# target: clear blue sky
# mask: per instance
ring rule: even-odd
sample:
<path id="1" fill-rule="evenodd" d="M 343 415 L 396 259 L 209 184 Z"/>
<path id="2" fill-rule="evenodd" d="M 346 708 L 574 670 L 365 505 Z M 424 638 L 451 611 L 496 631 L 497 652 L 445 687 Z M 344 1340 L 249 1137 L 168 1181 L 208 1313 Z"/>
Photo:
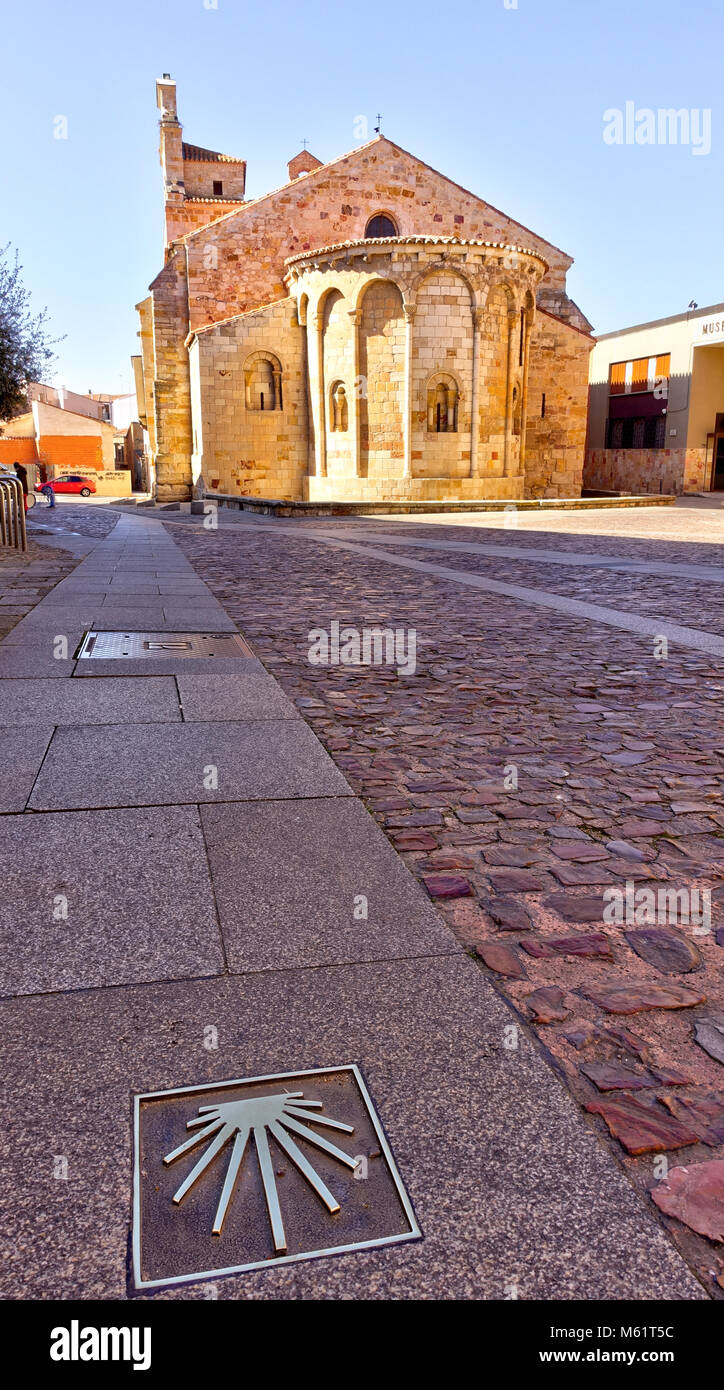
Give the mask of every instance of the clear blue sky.
<path id="1" fill-rule="evenodd" d="M 18 245 L 35 306 L 47 306 L 62 342 L 54 381 L 79 390 L 119 391 L 130 387 L 129 355 L 137 350 L 135 305 L 162 263 L 162 198 L 154 83 L 164 70 L 176 78 L 185 139 L 248 159 L 247 193 L 253 197 L 286 181 L 286 164 L 305 138 L 322 161 L 355 147 L 355 117 L 383 113 L 383 133 L 576 257 L 568 288 L 599 332 L 683 311 L 693 297 L 701 305 L 724 301 L 721 68 L 724 14 L 716 0 L 522 0 L 509 9 L 502 0 L 460 0 L 450 7 L 437 0 L 365 0 L 365 4 L 297 3 L 192 0 L 29 1 L 4 7 L 1 106 L 3 139 L 0 241 Z M 606 145 L 603 112 L 629 100 L 639 108 L 711 109 L 712 153 L 698 156 L 682 145 Z M 68 119 L 68 139 L 54 139 L 54 118 Z"/>

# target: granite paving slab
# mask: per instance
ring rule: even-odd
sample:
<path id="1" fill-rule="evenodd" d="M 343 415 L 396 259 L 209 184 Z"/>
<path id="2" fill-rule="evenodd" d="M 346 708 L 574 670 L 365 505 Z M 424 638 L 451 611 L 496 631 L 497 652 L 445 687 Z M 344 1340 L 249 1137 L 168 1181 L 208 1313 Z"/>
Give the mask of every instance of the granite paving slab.
<path id="1" fill-rule="evenodd" d="M 103 604 L 97 609 L 93 623 L 85 624 L 107 630 L 203 631 L 236 631 L 235 625 L 222 608 L 212 610 L 186 605 L 170 613 L 164 607 L 120 606 Z"/>
<path id="2" fill-rule="evenodd" d="M 100 678 L 91 683 L 59 682 L 51 678 L 21 679 L 0 682 L 0 724 L 30 727 L 41 721 L 54 725 L 62 725 L 172 722 L 182 720 L 174 678 L 150 676 L 142 679 L 122 679 Z"/>
<path id="3" fill-rule="evenodd" d="M 53 730 L 47 723 L 30 729 L 0 728 L 0 813 L 19 812 L 24 809 L 51 739 Z"/>
<path id="4" fill-rule="evenodd" d="M 177 681 L 184 721 L 214 721 L 300 718 L 298 711 L 273 678 L 261 670 L 242 674 L 187 674 L 179 672 Z"/>
<path id="5" fill-rule="evenodd" d="M 163 605 L 160 595 L 153 596 L 147 595 L 123 594 L 111 597 L 111 590 L 105 590 L 100 607 L 107 621 L 118 612 L 129 614 L 135 614 L 142 618 L 147 626 L 151 624 L 155 615 L 161 618 L 163 614 Z"/>
<path id="6" fill-rule="evenodd" d="M 232 971 L 298 968 L 346 961 L 403 958 L 458 951 L 459 945 L 360 801 L 282 801 L 202 807 L 201 815 L 228 960 Z"/>
<path id="7" fill-rule="evenodd" d="M 202 835 L 196 808 L 147 809 L 0 817 L 0 857 L 5 865 L 0 900 L 0 991 L 4 996 L 216 974 L 224 969 L 224 959 Z"/>
<path id="8" fill-rule="evenodd" d="M 77 609 L 81 612 L 86 612 L 91 608 L 102 604 L 107 591 L 96 582 L 93 588 L 76 589 L 59 585 L 49 594 L 42 601 L 33 611 L 37 614 L 60 608 L 67 610 Z"/>
<path id="9" fill-rule="evenodd" d="M 471 962 L 458 955 L 406 963 L 388 962 L 195 981 L 9 1001 L 0 1004 L 4 1052 L 4 1129 L 14 1127 L 5 1181 L 0 1189 L 0 1221 L 6 1234 L 0 1295 L 15 1298 L 123 1298 L 126 1292 L 131 1170 L 131 1099 L 135 1092 L 353 1062 L 360 1066 L 424 1234 L 421 1241 L 220 1278 L 214 1286 L 221 1299 L 507 1299 L 556 1299 L 703 1299 L 703 1290 L 522 1029 L 516 1050 L 505 1048 L 506 1031 L 517 1021 Z M 54 1179 L 51 1154 L 67 1159 L 67 1180 Z M 175 1297 L 200 1297 L 197 1284 L 176 1289 Z M 213 1027 L 216 1047 L 203 1046 Z"/>
<path id="10" fill-rule="evenodd" d="M 235 801 L 306 796 L 351 796 L 348 784 L 308 727 L 299 720 L 271 720 L 267 721 L 123 726 L 113 725 L 60 728 L 56 732 L 29 804 L 33 810 L 193 803 L 209 801 Z"/>
<path id="11" fill-rule="evenodd" d="M 0 647 L 0 680 L 35 677 L 54 678 L 71 676 L 76 663 L 72 654 L 67 658 L 55 658 L 51 642 L 39 645 L 11 644 L 2 643 Z M 73 652 L 76 647 L 69 644 L 69 652 Z"/>
<path id="12" fill-rule="evenodd" d="M 68 635 L 77 632 L 82 633 L 94 624 L 97 616 L 101 612 L 102 605 L 92 604 L 87 607 L 74 605 L 51 605 L 46 608 L 40 604 L 14 627 L 5 640 L 14 643 L 29 641 L 33 644 L 45 640 L 52 640 L 54 634 Z"/>

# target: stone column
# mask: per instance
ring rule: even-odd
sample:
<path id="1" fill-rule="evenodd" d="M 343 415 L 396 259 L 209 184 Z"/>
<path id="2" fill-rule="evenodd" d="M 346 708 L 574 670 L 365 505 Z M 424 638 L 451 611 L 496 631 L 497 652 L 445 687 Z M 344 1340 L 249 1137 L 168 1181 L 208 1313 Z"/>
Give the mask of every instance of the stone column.
<path id="1" fill-rule="evenodd" d="M 478 456 L 480 427 L 479 414 L 481 330 L 484 322 L 484 310 L 480 308 L 473 308 L 473 352 L 472 375 L 471 414 L 470 478 L 478 477 Z"/>
<path id="2" fill-rule="evenodd" d="M 524 468 L 528 387 L 529 353 L 529 348 L 533 325 L 533 314 L 527 311 L 526 316 L 521 393 L 521 427 L 519 447 L 519 472 L 524 477 Z"/>
<path id="3" fill-rule="evenodd" d="M 312 470 L 312 462 L 314 427 L 312 413 L 312 399 L 310 375 L 309 358 L 308 325 L 306 312 L 303 323 L 297 311 L 296 322 L 302 335 L 301 362 L 301 372 L 303 387 L 303 393 L 302 400 L 306 425 L 306 470 L 308 476 Z"/>
<path id="4" fill-rule="evenodd" d="M 447 432 L 455 432 L 455 411 L 456 389 L 454 387 L 446 389 L 446 424 Z"/>
<path id="5" fill-rule="evenodd" d="M 510 476 L 512 472 L 512 465 L 513 396 L 517 329 L 519 325 L 519 316 L 518 311 L 509 309 L 507 314 L 508 336 L 505 419 L 504 454 L 504 476 Z"/>
<path id="6" fill-rule="evenodd" d="M 348 415 L 350 458 L 353 477 L 360 477 L 360 382 L 359 363 L 360 359 L 359 348 L 359 326 L 361 319 L 361 310 L 349 311 L 350 330 L 352 334 L 353 387 L 350 400 L 348 395 Z M 364 382 L 365 391 L 368 385 Z"/>
<path id="7" fill-rule="evenodd" d="M 315 461 L 314 475 L 319 478 L 326 476 L 326 417 L 324 395 L 324 373 L 323 342 L 324 320 L 321 314 L 308 315 L 308 336 L 310 375 L 310 401 L 314 427 Z M 312 364 L 314 364 L 314 375 L 312 375 Z"/>
<path id="8" fill-rule="evenodd" d="M 411 462 L 412 422 L 412 332 L 416 306 L 404 304 L 405 324 L 405 365 L 403 419 L 403 477 L 408 478 L 412 477 Z"/>

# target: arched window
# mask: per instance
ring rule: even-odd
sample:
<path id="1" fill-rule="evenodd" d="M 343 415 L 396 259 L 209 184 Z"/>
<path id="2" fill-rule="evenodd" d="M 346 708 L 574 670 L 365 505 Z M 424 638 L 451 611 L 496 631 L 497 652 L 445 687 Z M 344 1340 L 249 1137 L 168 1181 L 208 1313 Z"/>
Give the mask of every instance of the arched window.
<path id="1" fill-rule="evenodd" d="M 365 238 L 377 238 L 396 237 L 398 234 L 396 226 L 389 216 L 382 214 L 377 214 L 371 218 L 367 225 L 365 232 Z"/>
<path id="2" fill-rule="evenodd" d="M 458 432 L 458 387 L 454 379 L 446 373 L 440 373 L 429 381 L 427 391 L 427 433 Z"/>
<path id="3" fill-rule="evenodd" d="M 246 409 L 260 411 L 281 410 L 283 405 L 282 394 L 282 377 L 281 364 L 276 357 L 269 353 L 257 352 L 247 359 L 244 369 Z"/>
<path id="4" fill-rule="evenodd" d="M 348 406 L 345 387 L 342 381 L 337 381 L 332 385 L 330 393 L 330 427 L 332 431 L 343 432 L 348 431 Z"/>

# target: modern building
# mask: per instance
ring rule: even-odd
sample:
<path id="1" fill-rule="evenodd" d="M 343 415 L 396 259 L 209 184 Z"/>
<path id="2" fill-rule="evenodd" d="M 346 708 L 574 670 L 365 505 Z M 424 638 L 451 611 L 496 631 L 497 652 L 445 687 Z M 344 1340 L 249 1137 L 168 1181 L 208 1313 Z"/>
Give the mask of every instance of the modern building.
<path id="1" fill-rule="evenodd" d="M 139 307 L 141 351 L 137 389 L 141 423 L 147 425 L 159 499 L 182 499 L 197 491 L 314 501 L 420 500 L 578 496 L 582 484 L 591 326 L 565 291 L 570 256 L 380 135 L 326 164 L 304 149 L 289 162 L 282 187 L 247 202 L 246 162 L 184 141 L 173 80 L 166 74 L 157 84 L 166 230 L 164 265 Z"/>
<path id="2" fill-rule="evenodd" d="M 598 336 L 590 361 L 589 418 L 583 486 L 592 491 L 616 490 L 631 493 L 688 493 L 724 489 L 724 304 L 718 304 Z"/>
<path id="3" fill-rule="evenodd" d="M 0 431 L 0 462 L 10 466 L 17 461 L 28 467 L 31 482 L 72 472 L 92 475 L 99 494 L 122 495 L 131 491 L 132 485 L 143 487 L 143 435 L 139 422 L 125 424 L 126 413 L 135 414 L 135 396 L 120 397 L 84 395 L 41 383 L 29 383 L 27 394 L 30 410 L 2 424 Z"/>

